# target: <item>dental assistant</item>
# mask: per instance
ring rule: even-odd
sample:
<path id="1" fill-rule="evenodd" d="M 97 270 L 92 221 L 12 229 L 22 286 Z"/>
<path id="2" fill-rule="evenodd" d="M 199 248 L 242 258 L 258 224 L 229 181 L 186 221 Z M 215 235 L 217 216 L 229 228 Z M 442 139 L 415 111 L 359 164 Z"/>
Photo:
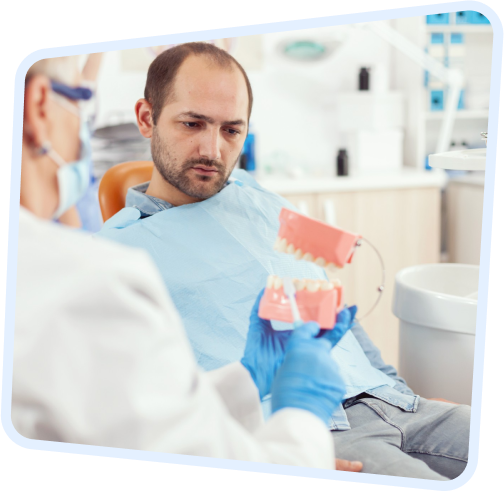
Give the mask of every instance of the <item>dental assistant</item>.
<path id="1" fill-rule="evenodd" d="M 100 239 L 94 240 L 82 232 L 51 222 L 76 203 L 88 185 L 89 134 L 79 115 L 79 102 L 88 99 L 90 92 L 78 86 L 76 58 L 41 60 L 31 67 L 26 77 L 22 156 L 12 406 L 12 425 L 24 437 L 34 439 L 335 469 L 333 447 L 326 423 L 344 396 L 344 387 L 329 351 L 351 325 L 354 312 L 346 310 L 339 317 L 334 330 L 321 338 L 316 323 L 303 324 L 293 334 L 273 332 L 270 323 L 257 318 L 257 301 L 250 318 L 250 327 L 242 360 L 206 374 L 198 368 L 178 314 L 157 271 L 146 253 Z M 259 397 L 271 392 L 273 416 L 264 424 Z"/>

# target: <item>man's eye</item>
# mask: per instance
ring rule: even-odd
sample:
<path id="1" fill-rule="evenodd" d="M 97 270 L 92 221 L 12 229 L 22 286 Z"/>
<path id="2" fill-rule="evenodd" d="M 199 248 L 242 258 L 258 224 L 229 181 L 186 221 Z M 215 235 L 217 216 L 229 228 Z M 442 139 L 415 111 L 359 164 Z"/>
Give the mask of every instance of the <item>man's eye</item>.
<path id="1" fill-rule="evenodd" d="M 193 128 L 197 127 L 198 123 L 194 122 L 183 122 L 184 125 L 189 128 Z"/>
<path id="2" fill-rule="evenodd" d="M 240 133 L 239 131 L 232 128 L 229 128 L 225 130 L 231 135 L 236 136 L 234 135 L 239 135 Z"/>

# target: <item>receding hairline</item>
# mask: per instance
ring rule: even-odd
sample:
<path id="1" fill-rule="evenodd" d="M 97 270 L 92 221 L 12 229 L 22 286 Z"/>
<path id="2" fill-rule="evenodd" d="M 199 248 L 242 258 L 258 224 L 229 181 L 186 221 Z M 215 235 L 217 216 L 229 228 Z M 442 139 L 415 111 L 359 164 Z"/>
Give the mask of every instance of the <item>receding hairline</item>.
<path id="1" fill-rule="evenodd" d="M 213 68 L 224 71 L 230 72 L 236 72 L 241 75 L 245 86 L 245 90 L 247 93 L 247 85 L 246 80 L 237 63 L 234 59 L 216 60 L 206 53 L 190 53 L 184 60 L 178 69 L 174 78 L 173 83 L 165 88 L 169 91 L 164 96 L 164 101 L 163 108 L 168 104 L 176 102 L 175 91 L 178 77 L 185 64 L 192 59 L 203 59 L 206 63 L 208 68 Z"/>
<path id="2" fill-rule="evenodd" d="M 149 67 L 144 92 L 144 97 L 152 106 L 152 122 L 155 126 L 164 106 L 173 101 L 172 92 L 180 68 L 187 59 L 191 60 L 201 58 L 209 69 L 233 70 L 233 66 L 241 72 L 245 80 L 248 96 L 248 119 L 250 118 L 253 102 L 253 95 L 251 85 L 246 72 L 237 60 L 224 50 L 210 43 L 198 42 L 193 42 L 177 45 L 159 54 Z"/>

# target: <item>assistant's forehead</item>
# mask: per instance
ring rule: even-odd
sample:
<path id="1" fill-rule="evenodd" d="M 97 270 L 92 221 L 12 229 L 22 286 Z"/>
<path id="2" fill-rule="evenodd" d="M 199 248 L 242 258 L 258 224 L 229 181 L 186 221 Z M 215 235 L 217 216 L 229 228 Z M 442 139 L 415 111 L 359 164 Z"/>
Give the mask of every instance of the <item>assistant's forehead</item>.
<path id="1" fill-rule="evenodd" d="M 176 76 L 168 102 L 194 102 L 203 103 L 213 101 L 218 101 L 222 103 L 233 104 L 248 111 L 248 92 L 244 76 L 236 66 L 232 63 L 222 66 L 203 56 L 190 55 L 181 65 Z"/>

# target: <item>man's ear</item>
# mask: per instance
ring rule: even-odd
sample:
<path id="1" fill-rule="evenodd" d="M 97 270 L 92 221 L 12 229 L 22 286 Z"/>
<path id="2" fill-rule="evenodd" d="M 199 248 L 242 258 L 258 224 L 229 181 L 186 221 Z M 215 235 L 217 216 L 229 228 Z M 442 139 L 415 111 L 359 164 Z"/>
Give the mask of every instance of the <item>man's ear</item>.
<path id="1" fill-rule="evenodd" d="M 146 138 L 151 138 L 152 136 L 154 124 L 153 123 L 152 110 L 152 106 L 147 100 L 142 98 L 143 99 L 139 99 L 135 105 L 135 112 L 140 133 Z"/>
<path id="2" fill-rule="evenodd" d="M 50 81 L 45 75 L 35 75 L 28 80 L 25 87 L 24 110 L 24 116 L 23 137 L 29 144 L 35 147 L 39 147 L 48 139 L 48 125 L 49 121 L 48 112 L 48 107 L 51 89 L 50 85 Z"/>

